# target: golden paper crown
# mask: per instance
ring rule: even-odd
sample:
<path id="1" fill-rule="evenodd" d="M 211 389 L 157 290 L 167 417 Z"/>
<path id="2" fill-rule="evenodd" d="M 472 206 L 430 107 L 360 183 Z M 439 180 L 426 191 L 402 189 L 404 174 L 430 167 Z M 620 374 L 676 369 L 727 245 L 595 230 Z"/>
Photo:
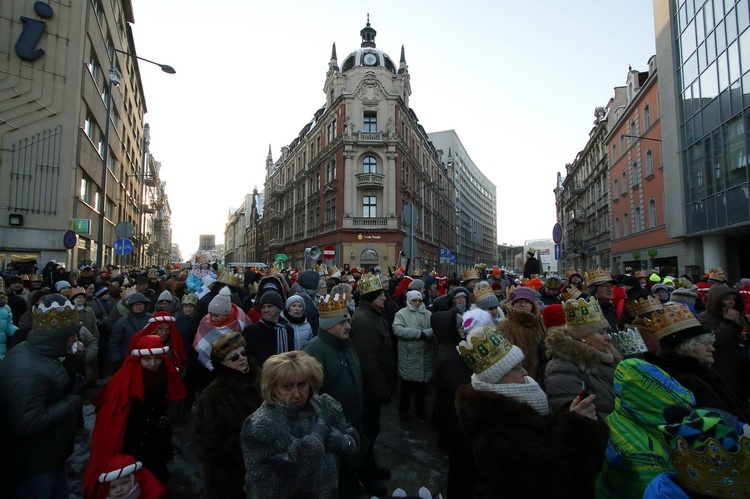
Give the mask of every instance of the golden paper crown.
<path id="1" fill-rule="evenodd" d="M 333 277 L 338 273 L 338 276 L 335 277 L 340 277 L 341 275 L 341 271 L 334 265 L 332 265 L 328 270 L 328 276 Z"/>
<path id="2" fill-rule="evenodd" d="M 81 294 L 85 296 L 85 290 L 84 288 L 80 286 L 75 286 L 77 287 L 73 287 L 70 291 L 69 296 L 72 300 L 75 296 Z"/>
<path id="3" fill-rule="evenodd" d="M 701 327 L 701 325 L 687 306 L 681 303 L 671 303 L 654 312 L 650 319 L 645 319 L 646 324 L 657 339 L 661 340 L 666 337 L 680 331 L 695 327 Z"/>
<path id="4" fill-rule="evenodd" d="M 514 285 L 510 285 L 506 287 L 505 296 L 508 297 L 510 296 L 513 291 L 519 287 L 519 286 Z"/>
<path id="5" fill-rule="evenodd" d="M 630 315 L 634 318 L 639 315 L 644 314 L 658 310 L 662 310 L 663 306 L 659 299 L 652 295 L 650 295 L 646 298 L 641 297 L 637 301 L 635 300 L 627 301 L 625 305 Z"/>
<path id="6" fill-rule="evenodd" d="M 567 272 L 566 271 L 566 276 L 569 280 L 573 275 L 577 275 L 581 276 L 583 275 L 581 271 L 577 269 L 572 269 Z"/>
<path id="7" fill-rule="evenodd" d="M 574 285 L 567 285 L 561 293 L 561 297 L 563 301 L 574 300 L 581 296 L 582 292 Z"/>
<path id="8" fill-rule="evenodd" d="M 666 446 L 681 486 L 690 491 L 711 497 L 744 498 L 750 497 L 750 439 L 742 436 L 738 442 L 740 447 L 738 451 L 734 452 L 724 450 L 721 443 L 712 438 L 706 438 L 704 448 L 700 451 L 696 450 L 682 437 L 676 436 L 673 445 L 668 442 Z"/>
<path id="9" fill-rule="evenodd" d="M 476 269 L 472 268 L 467 270 L 463 272 L 462 277 L 462 282 L 466 282 L 470 280 L 477 280 L 480 278 Z"/>
<path id="10" fill-rule="evenodd" d="M 314 269 L 318 272 L 319 276 L 327 276 L 328 274 L 327 265 L 325 264 L 316 264 Z"/>
<path id="11" fill-rule="evenodd" d="M 582 337 L 597 331 L 602 327 L 608 325 L 597 299 L 593 296 L 587 301 L 581 298 L 566 301 L 563 305 L 565 316 L 566 325 L 570 330 L 571 336 L 578 337 Z"/>
<path id="12" fill-rule="evenodd" d="M 34 308 L 32 312 L 32 329 L 36 331 L 61 329 L 81 325 L 77 309 L 69 300 L 59 299 L 50 303 L 48 301 L 55 298 L 46 298 L 44 302 Z M 55 295 L 47 295 L 51 297 L 55 297 Z"/>
<path id="13" fill-rule="evenodd" d="M 25 281 L 29 281 L 30 280 L 28 275 L 26 274 L 19 274 L 18 276 L 21 280 Z"/>
<path id="14" fill-rule="evenodd" d="M 324 318 L 339 317 L 348 314 L 349 312 L 348 306 L 345 295 L 339 295 L 338 293 L 333 296 L 329 295 L 320 297 L 318 307 L 319 317 Z"/>
<path id="15" fill-rule="evenodd" d="M 378 291 L 382 291 L 382 283 L 379 276 L 368 273 L 362 275 L 358 285 L 361 296 L 372 292 Z"/>
<path id="16" fill-rule="evenodd" d="M 647 277 L 646 272 L 642 270 L 639 270 L 634 273 L 634 277 L 639 278 L 645 278 Z"/>
<path id="17" fill-rule="evenodd" d="M 182 297 L 181 304 L 184 305 L 189 304 L 187 305 L 192 305 L 196 306 L 198 303 L 198 296 L 192 293 L 187 293 Z"/>
<path id="18" fill-rule="evenodd" d="M 29 275 L 29 281 L 32 282 L 42 282 L 43 280 L 42 275 L 40 274 L 31 274 L 33 275 Z"/>
<path id="19" fill-rule="evenodd" d="M 154 268 L 149 268 L 147 272 L 147 277 L 150 279 L 154 278 L 155 279 L 159 277 L 158 269 Z"/>
<path id="20" fill-rule="evenodd" d="M 473 333 L 465 340 L 459 343 L 458 350 L 465 363 L 476 373 L 481 373 L 496 363 L 511 351 L 513 345 L 507 341 L 500 331 L 494 326 L 483 326 L 481 333 Z"/>
<path id="21" fill-rule="evenodd" d="M 609 268 L 603 268 L 599 267 L 585 273 L 585 280 L 587 285 L 591 286 L 613 281 Z"/>
<path id="22" fill-rule="evenodd" d="M 217 281 L 235 287 L 243 287 L 244 281 L 244 274 L 234 274 L 230 269 L 226 269 L 218 275 Z"/>
<path id="23" fill-rule="evenodd" d="M 725 281 L 727 276 L 726 272 L 720 267 L 712 269 L 709 272 L 709 278 L 715 280 L 721 281 Z"/>
<path id="24" fill-rule="evenodd" d="M 484 285 L 486 286 L 475 287 L 472 293 L 472 299 L 473 303 L 479 303 L 483 299 L 491 296 L 495 297 L 494 291 L 491 286 Z"/>

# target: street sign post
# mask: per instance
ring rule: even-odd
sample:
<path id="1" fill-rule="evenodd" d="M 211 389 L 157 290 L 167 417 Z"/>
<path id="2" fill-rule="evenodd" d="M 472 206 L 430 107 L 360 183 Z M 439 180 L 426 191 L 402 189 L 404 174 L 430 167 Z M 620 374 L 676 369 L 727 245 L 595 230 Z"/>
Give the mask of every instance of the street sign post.
<path id="1" fill-rule="evenodd" d="M 133 242 L 126 238 L 122 238 L 115 241 L 113 248 L 114 252 L 118 255 L 123 256 L 130 254 L 133 250 Z"/>
<path id="2" fill-rule="evenodd" d="M 562 231 L 562 227 L 560 223 L 555 223 L 553 227 L 552 238 L 553 236 L 553 242 L 557 244 L 561 243 L 562 239 L 563 232 Z"/>
<path id="3" fill-rule="evenodd" d="M 71 230 L 77 234 L 90 234 L 91 219 L 73 219 L 71 223 Z"/>
<path id="4" fill-rule="evenodd" d="M 561 244 L 558 243 L 554 245 L 554 257 L 556 260 L 560 260 L 561 258 Z"/>
<path id="5" fill-rule="evenodd" d="M 77 242 L 77 236 L 73 230 L 69 230 L 64 233 L 63 241 L 65 248 L 70 249 L 74 248 Z"/>
<path id="6" fill-rule="evenodd" d="M 329 245 L 323 248 L 323 255 L 326 259 L 330 260 L 334 258 L 335 256 L 335 249 L 333 246 Z"/>

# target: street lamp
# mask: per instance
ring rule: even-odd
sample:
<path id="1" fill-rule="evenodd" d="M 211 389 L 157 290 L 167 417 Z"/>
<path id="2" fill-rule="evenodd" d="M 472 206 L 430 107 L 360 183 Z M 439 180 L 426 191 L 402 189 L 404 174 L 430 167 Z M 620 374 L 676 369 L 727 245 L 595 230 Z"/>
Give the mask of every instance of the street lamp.
<path id="1" fill-rule="evenodd" d="M 108 175 L 109 137 L 111 110 L 111 99 L 112 87 L 120 85 L 122 76 L 115 65 L 115 53 L 119 53 L 131 57 L 159 66 L 165 73 L 172 74 L 176 73 L 175 69 L 171 66 L 155 62 L 138 56 L 134 54 L 111 47 L 109 55 L 110 68 L 109 68 L 108 89 L 106 103 L 106 118 L 104 138 L 105 149 L 102 154 L 103 158 L 102 162 L 101 191 L 98 209 L 99 209 L 98 230 L 97 253 L 96 266 L 100 271 L 103 266 L 105 209 L 106 205 L 106 188 Z"/>

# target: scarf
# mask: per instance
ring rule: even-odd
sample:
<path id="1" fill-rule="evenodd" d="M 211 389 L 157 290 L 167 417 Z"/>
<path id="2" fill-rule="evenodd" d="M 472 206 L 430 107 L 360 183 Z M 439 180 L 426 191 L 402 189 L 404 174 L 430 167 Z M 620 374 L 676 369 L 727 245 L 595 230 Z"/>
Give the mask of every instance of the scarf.
<path id="1" fill-rule="evenodd" d="M 477 390 L 494 393 L 505 396 L 518 402 L 527 404 L 537 411 L 540 415 L 545 416 L 549 414 L 549 408 L 547 396 L 535 380 L 529 376 L 525 376 L 525 383 L 500 383 L 494 384 L 481 381 L 474 373 L 471 378 L 472 387 Z"/>
<path id="2" fill-rule="evenodd" d="M 232 303 L 230 313 L 223 320 L 218 323 L 213 323 L 209 314 L 203 317 L 198 327 L 193 345 L 193 347 L 198 354 L 198 359 L 208 370 L 213 371 L 213 367 L 210 360 L 212 344 L 215 340 L 221 336 L 233 332 L 242 332 L 245 327 L 250 325 L 250 321 L 242 310 Z"/>
<path id="3" fill-rule="evenodd" d="M 283 310 L 282 315 L 286 320 L 292 324 L 301 324 L 305 322 L 306 318 L 304 314 L 299 317 L 296 317 L 292 315 L 288 311 L 284 311 Z"/>
<path id="4" fill-rule="evenodd" d="M 613 353 L 610 349 L 606 352 L 602 352 L 593 348 L 588 345 L 585 346 L 590 349 L 594 352 L 597 359 L 601 362 L 606 364 L 610 364 L 614 362 L 614 357 Z"/>
<path id="5" fill-rule="evenodd" d="M 260 322 L 264 323 L 266 327 L 275 329 L 276 335 L 276 354 L 284 353 L 290 351 L 290 348 L 288 340 L 288 331 L 286 328 L 286 323 L 280 320 L 275 324 L 271 323 L 261 320 Z"/>

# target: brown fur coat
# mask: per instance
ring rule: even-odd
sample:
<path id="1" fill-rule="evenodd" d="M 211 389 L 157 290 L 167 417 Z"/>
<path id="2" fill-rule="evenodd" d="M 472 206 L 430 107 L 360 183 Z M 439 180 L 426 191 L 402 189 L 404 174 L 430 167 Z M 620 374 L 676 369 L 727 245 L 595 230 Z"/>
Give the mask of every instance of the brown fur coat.
<path id="1" fill-rule="evenodd" d="M 539 349 L 543 344 L 545 334 L 538 305 L 534 303 L 534 312 L 525 312 L 508 305 L 506 310 L 507 316 L 498 326 L 501 331 L 509 342 L 519 347 L 524 354 L 523 366 L 532 378 L 542 385 L 544 373 L 540 367 L 543 363 L 542 354 Z"/>

